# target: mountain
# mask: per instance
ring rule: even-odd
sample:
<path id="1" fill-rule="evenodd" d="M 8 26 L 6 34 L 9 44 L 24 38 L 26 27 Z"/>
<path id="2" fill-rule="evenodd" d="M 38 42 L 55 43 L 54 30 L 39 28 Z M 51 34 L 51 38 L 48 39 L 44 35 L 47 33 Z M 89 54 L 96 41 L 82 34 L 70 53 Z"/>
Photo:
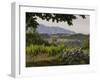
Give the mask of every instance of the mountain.
<path id="1" fill-rule="evenodd" d="M 48 26 L 41 24 L 40 24 L 37 29 L 38 32 L 42 34 L 69 34 L 67 35 L 75 34 L 75 32 L 73 31 L 68 30 L 60 27 L 58 26 Z"/>

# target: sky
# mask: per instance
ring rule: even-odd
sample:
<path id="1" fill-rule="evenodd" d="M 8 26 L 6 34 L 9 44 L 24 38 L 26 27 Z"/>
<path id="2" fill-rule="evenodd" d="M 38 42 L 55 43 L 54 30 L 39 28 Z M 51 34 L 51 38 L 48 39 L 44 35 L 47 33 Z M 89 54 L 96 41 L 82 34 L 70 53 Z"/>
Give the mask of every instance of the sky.
<path id="1" fill-rule="evenodd" d="M 73 25 L 71 26 L 68 25 L 67 22 L 60 22 L 58 23 L 50 21 L 43 20 L 39 18 L 37 18 L 37 20 L 39 24 L 43 24 L 49 27 L 53 27 L 51 26 L 55 27 L 59 27 L 73 31 L 77 33 L 89 34 L 90 20 L 90 16 L 86 15 L 86 19 L 84 19 L 81 17 L 77 15 L 74 16 L 77 16 L 77 19 L 73 20 Z"/>

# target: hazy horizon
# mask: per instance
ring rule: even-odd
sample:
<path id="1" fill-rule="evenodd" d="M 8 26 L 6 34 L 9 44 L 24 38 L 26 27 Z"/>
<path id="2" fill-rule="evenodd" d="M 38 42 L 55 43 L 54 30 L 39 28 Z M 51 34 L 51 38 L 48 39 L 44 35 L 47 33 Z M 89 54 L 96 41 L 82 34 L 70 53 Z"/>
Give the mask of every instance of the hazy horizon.
<path id="1" fill-rule="evenodd" d="M 76 33 L 89 34 L 90 18 L 91 17 L 86 15 L 86 17 L 85 15 L 86 19 L 82 19 L 84 18 L 78 16 L 79 15 L 74 15 L 78 17 L 76 18 L 78 19 L 73 20 L 73 25 L 71 26 L 68 25 L 67 22 L 60 22 L 58 23 L 50 21 L 52 20 L 49 21 L 43 20 L 39 18 L 37 18 L 37 22 L 40 24 L 42 24 L 46 26 L 50 27 L 54 26 L 52 27 L 59 27 L 67 30 L 74 31 Z"/>
<path id="2" fill-rule="evenodd" d="M 45 25 L 43 26 L 50 28 L 48 27 L 52 28 L 56 28 L 54 27 L 58 28 L 56 27 L 60 28 L 71 31 L 76 33 L 77 34 L 84 34 L 89 35 L 89 33 L 82 33 L 76 32 L 72 30 L 66 29 L 62 27 L 58 26 L 50 26 L 42 24 L 39 24 L 39 28 L 40 26 L 43 27 L 40 25 Z M 44 31 L 44 33 L 45 33 L 45 32 Z M 59 31 L 59 33 L 60 33 L 60 32 Z"/>

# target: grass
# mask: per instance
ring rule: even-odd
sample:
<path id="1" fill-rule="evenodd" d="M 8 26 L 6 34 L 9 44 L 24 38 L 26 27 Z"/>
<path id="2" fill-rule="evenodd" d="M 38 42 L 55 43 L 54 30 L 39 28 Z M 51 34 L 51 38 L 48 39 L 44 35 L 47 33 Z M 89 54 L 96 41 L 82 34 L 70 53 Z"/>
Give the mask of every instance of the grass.
<path id="1" fill-rule="evenodd" d="M 63 53 L 61 54 L 59 54 L 59 53 L 54 56 L 55 55 L 52 56 L 51 54 L 51 56 L 47 53 L 35 55 L 36 56 L 27 55 L 26 55 L 26 67 L 32 67 L 39 66 L 37 67 L 42 66 L 49 66 L 64 65 L 73 65 L 77 64 L 75 65 L 79 64 L 77 65 L 84 64 L 89 64 L 88 52 L 89 54 L 88 50 L 83 50 L 83 53 L 75 53 L 74 55 L 72 51 L 72 53 L 68 51 L 71 51 L 69 49 L 65 50 L 69 52 L 65 53 L 67 54 L 62 57 Z M 28 59 L 27 56 L 29 57 Z"/>
<path id="2" fill-rule="evenodd" d="M 43 44 L 41 45 L 33 44 L 26 46 L 26 67 L 30 67 L 41 66 L 49 66 L 64 65 L 75 65 L 79 64 L 77 65 L 84 64 L 89 64 L 89 50 L 87 42 L 81 46 L 81 49 L 78 44 L 73 47 L 68 44 L 67 45 L 69 46 L 67 46 L 64 44 L 59 44 L 53 45 L 55 44 L 47 45 Z"/>
<path id="3" fill-rule="evenodd" d="M 46 65 L 50 65 L 51 63 L 51 65 L 55 63 L 52 63 L 52 61 L 54 61 L 58 59 L 60 55 L 59 54 L 55 56 L 50 56 L 46 54 L 42 54 L 42 55 L 33 56 L 31 60 L 28 60 L 26 59 L 27 62 L 26 63 L 27 65 L 25 66 L 37 66 L 35 65 L 39 66 Z"/>
<path id="4" fill-rule="evenodd" d="M 45 54 L 43 55 L 34 56 L 33 59 L 34 62 L 45 61 L 50 61 L 55 59 L 57 59 L 55 58 L 59 56 L 46 56 Z"/>

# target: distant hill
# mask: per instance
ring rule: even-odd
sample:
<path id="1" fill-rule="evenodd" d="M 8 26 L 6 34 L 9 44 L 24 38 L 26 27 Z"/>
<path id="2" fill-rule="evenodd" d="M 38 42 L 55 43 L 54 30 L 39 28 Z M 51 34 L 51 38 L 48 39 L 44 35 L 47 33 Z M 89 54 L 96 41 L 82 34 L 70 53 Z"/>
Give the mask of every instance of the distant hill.
<path id="1" fill-rule="evenodd" d="M 64 36 L 61 36 L 61 38 L 71 39 L 75 39 L 84 40 L 89 39 L 89 33 L 88 35 L 79 33 L 77 34 L 75 34 L 67 36 L 68 35 Z"/>
<path id="2" fill-rule="evenodd" d="M 71 35 L 76 33 L 73 31 L 69 31 L 71 30 L 64 29 L 58 26 L 48 26 L 41 24 L 37 27 L 37 29 L 38 33 L 45 34 L 50 34 L 48 35 L 53 34 L 66 34 Z"/>

